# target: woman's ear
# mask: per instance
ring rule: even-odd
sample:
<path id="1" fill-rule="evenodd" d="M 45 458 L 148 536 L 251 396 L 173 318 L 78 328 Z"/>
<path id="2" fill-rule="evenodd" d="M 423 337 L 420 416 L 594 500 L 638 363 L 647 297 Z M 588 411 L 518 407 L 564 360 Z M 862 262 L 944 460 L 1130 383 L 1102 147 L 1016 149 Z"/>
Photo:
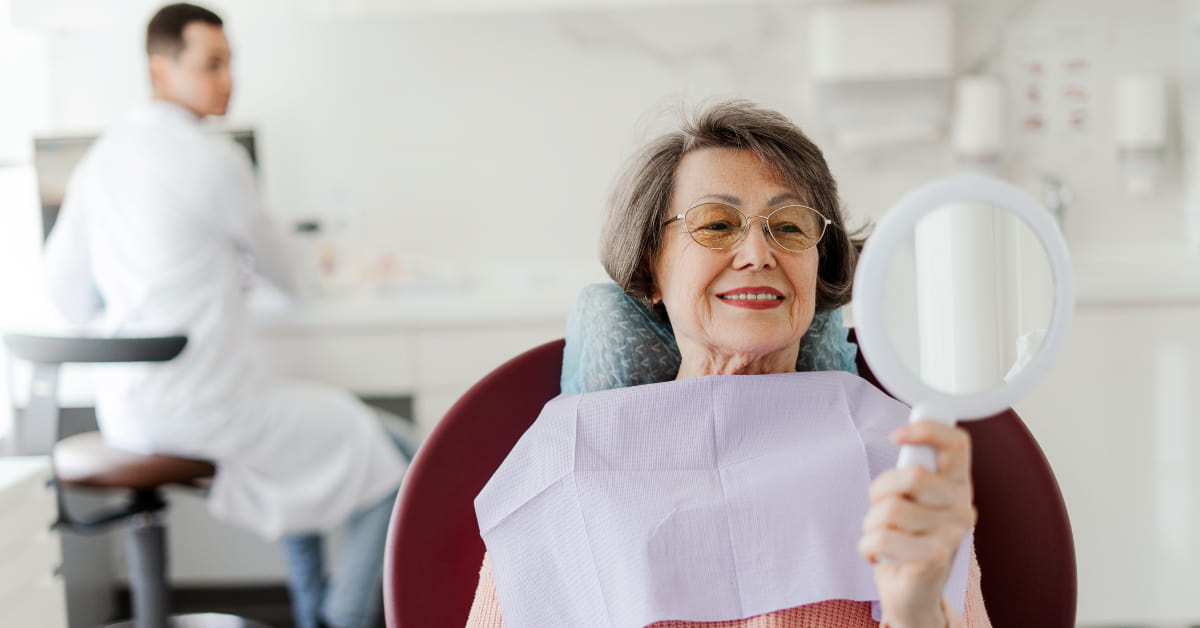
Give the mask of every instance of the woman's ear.
<path id="1" fill-rule="evenodd" d="M 643 298 L 643 303 L 650 307 L 658 306 L 662 300 L 662 295 L 653 267 L 649 275 L 649 291 L 648 299 Z"/>

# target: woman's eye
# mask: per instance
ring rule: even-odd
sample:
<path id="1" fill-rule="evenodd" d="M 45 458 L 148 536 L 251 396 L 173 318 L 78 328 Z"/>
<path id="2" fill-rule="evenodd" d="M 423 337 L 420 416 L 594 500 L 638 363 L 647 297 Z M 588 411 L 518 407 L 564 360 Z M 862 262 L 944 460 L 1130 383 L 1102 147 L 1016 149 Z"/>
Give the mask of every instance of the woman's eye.
<path id="1" fill-rule="evenodd" d="M 731 224 L 727 222 L 714 222 L 703 226 L 701 229 L 709 231 L 726 231 L 732 228 Z"/>
<path id="2" fill-rule="evenodd" d="M 784 223 L 786 224 L 776 225 L 774 229 L 776 232 L 793 234 L 798 233 L 803 233 L 803 231 L 798 225 L 791 223 Z"/>

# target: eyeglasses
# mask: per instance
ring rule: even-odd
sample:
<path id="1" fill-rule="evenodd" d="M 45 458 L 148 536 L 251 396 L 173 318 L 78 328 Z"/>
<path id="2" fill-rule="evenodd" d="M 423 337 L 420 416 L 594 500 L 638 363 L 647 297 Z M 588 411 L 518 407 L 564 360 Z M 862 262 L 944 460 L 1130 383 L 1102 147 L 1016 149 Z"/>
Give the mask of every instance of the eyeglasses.
<path id="1" fill-rule="evenodd" d="M 755 218 L 764 220 L 764 230 L 776 244 L 787 251 L 800 252 L 814 247 L 821 239 L 827 227 L 832 221 L 810 207 L 799 205 L 790 205 L 777 208 L 765 216 L 747 216 L 736 208 L 722 203 L 705 202 L 696 205 L 663 223 L 662 228 L 681 219 L 690 235 L 699 245 L 716 250 L 724 249 L 739 243 L 748 232 L 750 221 Z"/>

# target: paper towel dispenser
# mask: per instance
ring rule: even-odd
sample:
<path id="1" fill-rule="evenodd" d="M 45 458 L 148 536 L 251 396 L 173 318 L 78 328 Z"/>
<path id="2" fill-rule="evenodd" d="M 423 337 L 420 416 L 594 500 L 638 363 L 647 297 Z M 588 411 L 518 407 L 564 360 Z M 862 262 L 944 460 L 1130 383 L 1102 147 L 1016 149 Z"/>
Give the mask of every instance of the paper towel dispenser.
<path id="1" fill-rule="evenodd" d="M 831 5 L 814 8 L 809 25 L 809 51 L 819 108 L 837 143 L 846 148 L 864 148 L 901 142 L 941 140 L 943 136 L 949 112 L 954 60 L 953 48 L 954 22 L 950 3 L 922 1 Z"/>

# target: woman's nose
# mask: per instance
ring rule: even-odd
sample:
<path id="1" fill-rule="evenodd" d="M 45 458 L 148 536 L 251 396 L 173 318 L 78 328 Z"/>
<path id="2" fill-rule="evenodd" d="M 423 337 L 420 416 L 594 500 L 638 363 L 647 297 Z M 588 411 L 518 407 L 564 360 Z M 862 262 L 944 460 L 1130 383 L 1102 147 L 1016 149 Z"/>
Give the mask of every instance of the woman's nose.
<path id="1" fill-rule="evenodd" d="M 761 223 L 752 219 L 745 236 L 737 246 L 734 261 L 735 268 L 769 268 L 774 267 L 776 261 L 769 233 L 765 221 Z"/>

